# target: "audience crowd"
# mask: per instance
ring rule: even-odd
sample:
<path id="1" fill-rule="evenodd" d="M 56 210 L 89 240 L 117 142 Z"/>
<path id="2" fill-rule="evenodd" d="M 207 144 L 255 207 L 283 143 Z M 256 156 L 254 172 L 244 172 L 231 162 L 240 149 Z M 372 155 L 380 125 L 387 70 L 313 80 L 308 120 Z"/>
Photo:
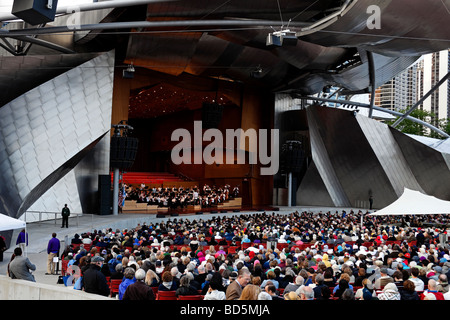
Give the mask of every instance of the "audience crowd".
<path id="1" fill-rule="evenodd" d="M 125 185 L 126 195 L 124 200 L 135 200 L 139 203 L 147 203 L 150 205 L 156 205 L 159 207 L 166 207 L 175 209 L 179 207 L 184 208 L 190 205 L 200 205 L 204 208 L 220 204 L 228 200 L 239 196 L 239 186 L 235 186 L 232 190 L 229 184 L 222 187 L 213 186 L 212 188 L 206 184 L 201 188 L 195 186 L 186 188 L 174 186 L 172 188 L 166 187 L 149 187 L 142 184 L 138 187 L 136 187 Z"/>
<path id="2" fill-rule="evenodd" d="M 69 265 L 77 265 L 81 271 L 82 287 L 88 292 L 106 295 L 111 294 L 107 283 L 114 279 L 120 279 L 118 299 L 154 299 L 163 291 L 175 292 L 176 296 L 199 296 L 205 300 L 391 300 L 450 300 L 448 280 L 450 273 L 450 261 L 448 244 L 439 242 L 440 235 L 445 234 L 448 218 L 444 215 L 420 216 L 370 216 L 360 211 L 315 213 L 305 211 L 286 214 L 268 213 L 244 214 L 203 219 L 169 219 L 162 222 L 139 225 L 132 229 L 118 230 L 99 230 L 75 236 L 62 255 Z"/>

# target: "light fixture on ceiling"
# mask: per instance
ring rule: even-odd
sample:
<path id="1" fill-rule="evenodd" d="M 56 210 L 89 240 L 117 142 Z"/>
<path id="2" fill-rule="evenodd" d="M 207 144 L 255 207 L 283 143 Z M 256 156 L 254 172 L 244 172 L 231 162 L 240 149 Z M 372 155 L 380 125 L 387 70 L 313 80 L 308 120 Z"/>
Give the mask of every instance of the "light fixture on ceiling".
<path id="1" fill-rule="evenodd" d="M 129 64 L 127 68 L 123 70 L 123 78 L 126 79 L 133 79 L 134 77 L 135 70 L 133 64 Z"/>
<path id="2" fill-rule="evenodd" d="M 296 45 L 298 40 L 296 36 L 296 33 L 289 30 L 290 29 L 284 29 L 286 30 L 279 31 L 275 31 L 271 33 L 268 34 L 266 40 L 266 46 L 284 46 L 282 45 L 294 46 Z"/>
<path id="3" fill-rule="evenodd" d="M 251 71 L 250 74 L 251 77 L 257 79 L 261 78 L 263 75 L 263 70 L 261 66 L 259 65 Z"/>

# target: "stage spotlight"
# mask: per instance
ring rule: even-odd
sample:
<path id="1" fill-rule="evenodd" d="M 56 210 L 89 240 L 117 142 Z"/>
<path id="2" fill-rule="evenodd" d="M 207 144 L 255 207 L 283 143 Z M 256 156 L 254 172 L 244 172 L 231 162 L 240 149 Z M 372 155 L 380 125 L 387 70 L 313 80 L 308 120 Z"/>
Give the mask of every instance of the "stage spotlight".
<path id="1" fill-rule="evenodd" d="M 294 46 L 296 45 L 298 40 L 295 32 L 291 32 L 288 28 L 287 30 L 280 31 L 276 31 L 272 33 L 269 33 L 266 39 L 266 46 L 281 46 L 285 45 L 290 46 Z"/>

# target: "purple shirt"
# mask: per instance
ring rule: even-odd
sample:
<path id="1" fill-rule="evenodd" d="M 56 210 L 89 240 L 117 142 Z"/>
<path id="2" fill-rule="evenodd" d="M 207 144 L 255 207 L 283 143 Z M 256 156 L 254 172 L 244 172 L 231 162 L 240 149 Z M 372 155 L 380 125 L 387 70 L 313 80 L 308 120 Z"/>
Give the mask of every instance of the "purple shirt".
<path id="1" fill-rule="evenodd" d="M 48 245 L 47 250 L 48 255 L 50 253 L 54 253 L 58 254 L 60 249 L 60 243 L 59 239 L 55 238 L 53 238 L 49 241 Z"/>
<path id="2" fill-rule="evenodd" d="M 20 232 L 17 239 L 16 244 L 17 246 L 20 243 L 26 243 L 27 246 L 28 244 L 28 235 L 27 233 L 25 238 L 25 232 Z"/>

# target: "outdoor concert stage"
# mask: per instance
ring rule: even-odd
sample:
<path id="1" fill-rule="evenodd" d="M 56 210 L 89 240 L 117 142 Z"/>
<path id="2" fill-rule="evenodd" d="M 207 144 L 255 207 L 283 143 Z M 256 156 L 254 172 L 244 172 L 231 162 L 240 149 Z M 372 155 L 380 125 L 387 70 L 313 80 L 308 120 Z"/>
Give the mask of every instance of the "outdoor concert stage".
<path id="1" fill-rule="evenodd" d="M 278 211 L 281 209 L 278 207 L 268 205 L 266 206 L 261 206 L 255 207 L 247 206 L 233 207 L 229 207 L 221 208 L 216 206 L 214 207 L 207 207 L 203 208 L 200 206 L 189 206 L 189 208 L 171 208 L 163 207 L 155 209 L 149 210 L 140 210 L 138 209 L 134 210 L 129 208 L 119 213 L 122 214 L 144 214 L 155 215 L 158 217 L 174 216 L 193 215 L 209 214 L 222 213 L 238 213 L 261 212 L 273 212 Z"/>

